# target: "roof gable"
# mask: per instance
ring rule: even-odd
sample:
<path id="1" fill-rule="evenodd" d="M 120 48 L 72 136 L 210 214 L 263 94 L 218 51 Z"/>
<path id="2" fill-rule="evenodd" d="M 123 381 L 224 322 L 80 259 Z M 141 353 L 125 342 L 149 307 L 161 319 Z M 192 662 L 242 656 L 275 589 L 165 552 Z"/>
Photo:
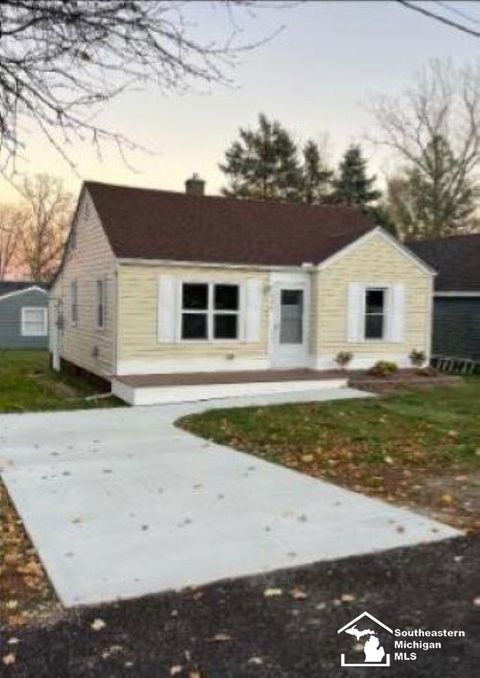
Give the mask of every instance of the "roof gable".
<path id="1" fill-rule="evenodd" d="M 307 262 L 316 265 L 375 227 L 371 219 L 358 209 L 344 206 L 316 206 L 294 203 L 276 203 L 230 199 L 212 196 L 197 196 L 181 193 L 116 186 L 87 181 L 85 187 L 91 197 L 115 256 L 121 259 L 170 260 L 211 263 L 298 266 Z"/>
<path id="2" fill-rule="evenodd" d="M 2 281 L 0 284 L 0 302 L 4 299 L 23 294 L 29 292 L 36 291 L 45 295 L 49 294 L 45 286 L 41 284 L 29 282 L 16 282 Z"/>
<path id="3" fill-rule="evenodd" d="M 392 235 L 380 226 L 378 226 L 373 229 L 368 231 L 334 254 L 322 262 L 318 268 L 322 269 L 326 268 L 342 257 L 353 251 L 360 246 L 375 237 L 380 238 L 403 256 L 410 260 L 414 265 L 425 273 L 432 275 L 436 275 L 436 270 L 414 252 L 399 241 Z"/>

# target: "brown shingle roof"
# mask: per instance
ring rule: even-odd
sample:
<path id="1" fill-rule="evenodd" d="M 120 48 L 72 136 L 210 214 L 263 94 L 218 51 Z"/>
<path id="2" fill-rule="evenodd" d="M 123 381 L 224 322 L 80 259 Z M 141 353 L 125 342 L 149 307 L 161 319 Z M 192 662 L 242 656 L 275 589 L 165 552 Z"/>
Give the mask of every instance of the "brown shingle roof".
<path id="1" fill-rule="evenodd" d="M 413 241 L 407 243 L 408 247 L 438 271 L 435 281 L 435 290 L 440 291 L 480 291 L 480 234 L 469 234 L 465 235 L 453 236 L 435 240 Z"/>
<path id="2" fill-rule="evenodd" d="M 161 259 L 200 262 L 277 265 L 299 265 L 305 262 L 318 263 L 373 228 L 375 223 L 358 209 L 342 206 L 313 206 L 291 203 L 279 203 L 239 200 L 210 196 L 195 196 L 183 193 L 125 187 L 86 181 L 85 186 L 93 200 L 114 253 L 119 258 Z"/>

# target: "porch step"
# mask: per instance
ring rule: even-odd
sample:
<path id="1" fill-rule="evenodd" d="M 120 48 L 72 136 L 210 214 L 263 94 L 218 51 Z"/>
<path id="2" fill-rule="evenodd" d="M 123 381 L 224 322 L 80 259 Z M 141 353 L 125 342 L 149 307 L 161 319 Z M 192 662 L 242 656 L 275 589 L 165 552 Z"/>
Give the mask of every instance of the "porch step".
<path id="1" fill-rule="evenodd" d="M 151 405 L 216 399 L 257 395 L 272 394 L 342 388 L 347 386 L 347 378 L 329 378 L 276 381 L 242 382 L 170 385 L 137 385 L 128 383 L 128 379 L 112 378 L 112 392 L 118 397 L 131 405 Z"/>

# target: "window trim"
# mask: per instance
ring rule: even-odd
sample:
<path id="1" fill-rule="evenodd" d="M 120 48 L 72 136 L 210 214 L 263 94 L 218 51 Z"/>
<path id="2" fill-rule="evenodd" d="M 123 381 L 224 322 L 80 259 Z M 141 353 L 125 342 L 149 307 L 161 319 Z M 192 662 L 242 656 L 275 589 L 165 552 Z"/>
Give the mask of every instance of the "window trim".
<path id="1" fill-rule="evenodd" d="M 40 306 L 22 306 L 21 309 L 21 336 L 28 337 L 43 337 L 48 336 L 48 312 L 47 308 Z M 29 311 L 42 311 L 43 331 L 41 332 L 34 332 L 26 331 L 25 325 L 27 321 L 25 317 Z"/>
<path id="2" fill-rule="evenodd" d="M 206 344 L 210 343 L 215 344 L 237 344 L 243 341 L 244 330 L 243 287 L 242 283 L 238 281 L 230 281 L 220 280 L 212 281 L 189 279 L 180 279 L 178 287 L 178 301 L 177 306 L 178 310 L 177 327 L 177 335 L 179 343 L 194 344 Z M 187 313 L 207 315 L 207 337 L 203 339 L 194 338 L 194 339 L 183 338 L 182 333 L 182 322 L 184 313 Z M 208 289 L 207 305 L 207 309 L 183 309 L 183 286 L 189 284 L 206 285 Z M 214 287 L 223 285 L 230 286 L 234 286 L 238 288 L 238 310 L 221 309 L 217 310 L 214 307 Z M 215 315 L 237 315 L 237 338 L 214 338 L 214 319 Z"/>
<path id="3" fill-rule="evenodd" d="M 95 304 L 94 308 L 95 314 L 95 328 L 98 330 L 104 330 L 106 326 L 106 279 L 97 279 L 95 282 Z M 102 305 L 102 324 L 99 323 L 99 309 Z M 99 289 L 99 284 L 101 284 L 102 294 L 100 300 Z"/>
<path id="4" fill-rule="evenodd" d="M 77 327 L 78 321 L 78 282 L 76 279 L 71 281 L 70 286 L 70 319 L 71 327 Z M 75 289 L 75 302 L 74 300 L 73 289 Z"/>
<path id="5" fill-rule="evenodd" d="M 363 329 L 362 333 L 363 341 L 369 343 L 384 343 L 388 341 L 388 325 L 390 314 L 390 287 L 385 285 L 380 284 L 378 285 L 365 285 L 363 291 Z M 382 316 L 383 320 L 382 327 L 382 337 L 366 337 L 367 304 L 366 306 L 367 294 L 371 291 L 383 291 L 383 309 L 382 313 L 369 313 L 368 315 Z"/>

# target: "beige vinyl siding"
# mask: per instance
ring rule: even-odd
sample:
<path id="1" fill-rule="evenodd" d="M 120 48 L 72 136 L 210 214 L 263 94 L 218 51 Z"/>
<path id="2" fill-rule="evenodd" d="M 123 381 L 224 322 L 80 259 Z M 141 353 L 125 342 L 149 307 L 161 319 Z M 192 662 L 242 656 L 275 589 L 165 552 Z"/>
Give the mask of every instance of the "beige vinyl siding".
<path id="1" fill-rule="evenodd" d="M 183 267 L 163 265 L 131 265 L 123 264 L 119 266 L 118 351 L 118 361 L 145 359 L 167 359 L 178 360 L 184 358 L 217 358 L 233 361 L 237 358 L 266 359 L 268 347 L 268 272 L 239 269 L 223 269 L 216 267 Z M 173 276 L 179 281 L 214 282 L 236 284 L 242 284 L 249 278 L 255 278 L 261 281 L 262 287 L 260 342 L 246 343 L 241 340 L 224 342 L 190 341 L 180 341 L 173 343 L 159 343 L 157 333 L 158 293 L 159 278 L 162 274 Z"/>
<path id="2" fill-rule="evenodd" d="M 379 234 L 375 234 L 319 271 L 316 284 L 318 313 L 316 346 L 319 354 L 335 354 L 340 351 L 350 351 L 355 354 L 392 353 L 408 353 L 414 348 L 421 350 L 429 350 L 428 346 L 431 318 L 431 295 L 432 275 L 422 269 L 410 258 Z M 404 342 L 400 343 L 380 340 L 369 340 L 357 343 L 347 342 L 347 312 L 348 286 L 350 282 L 394 285 L 401 282 L 405 287 L 405 327 Z"/>
<path id="3" fill-rule="evenodd" d="M 61 301 L 63 317 L 63 328 L 60 353 L 61 357 L 95 374 L 106 377 L 114 373 L 114 344 L 116 292 L 115 259 L 91 199 L 85 190 L 80 200 L 74 224 L 76 247 L 68 249 L 63 268 L 52 289 L 52 297 Z M 97 280 L 106 280 L 106 311 L 104 328 L 98 330 L 96 320 L 96 294 Z M 71 285 L 72 281 L 77 281 L 78 305 L 78 319 L 74 327 L 71 321 Z"/>

